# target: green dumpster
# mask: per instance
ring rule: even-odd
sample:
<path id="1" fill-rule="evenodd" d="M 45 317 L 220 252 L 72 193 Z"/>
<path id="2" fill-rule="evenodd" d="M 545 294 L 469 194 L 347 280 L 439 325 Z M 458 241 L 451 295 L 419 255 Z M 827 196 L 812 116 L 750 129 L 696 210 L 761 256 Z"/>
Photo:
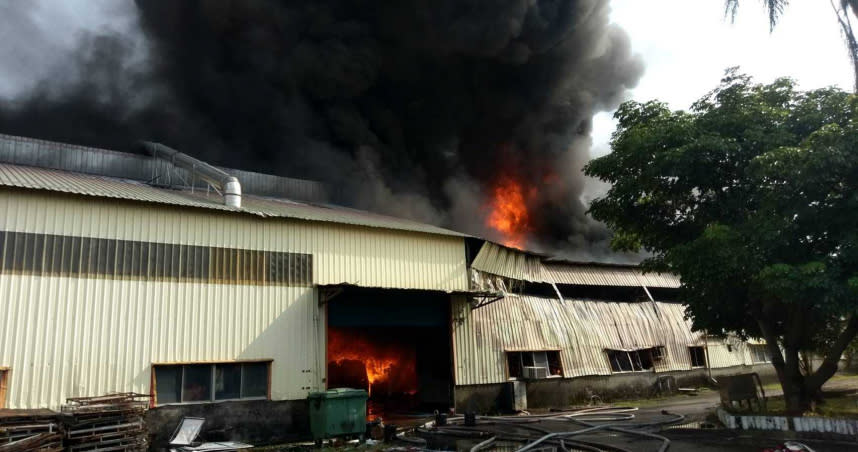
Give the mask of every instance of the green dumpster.
<path id="1" fill-rule="evenodd" d="M 362 440 L 366 426 L 366 403 L 368 396 L 367 392 L 361 389 L 337 388 L 321 392 L 314 392 L 309 394 L 310 424 L 311 430 L 314 440 L 318 441 L 339 436 L 358 435 Z"/>

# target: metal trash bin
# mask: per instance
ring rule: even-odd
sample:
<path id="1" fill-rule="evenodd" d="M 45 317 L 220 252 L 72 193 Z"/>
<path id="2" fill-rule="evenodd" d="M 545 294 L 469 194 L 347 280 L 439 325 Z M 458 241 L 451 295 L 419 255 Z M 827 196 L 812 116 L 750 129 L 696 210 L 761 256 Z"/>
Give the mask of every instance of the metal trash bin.
<path id="1" fill-rule="evenodd" d="M 366 429 L 366 404 L 368 396 L 367 392 L 361 389 L 337 388 L 321 392 L 314 392 L 309 394 L 310 427 L 314 440 L 319 442 L 325 439 L 343 436 L 356 435 L 362 440 Z"/>

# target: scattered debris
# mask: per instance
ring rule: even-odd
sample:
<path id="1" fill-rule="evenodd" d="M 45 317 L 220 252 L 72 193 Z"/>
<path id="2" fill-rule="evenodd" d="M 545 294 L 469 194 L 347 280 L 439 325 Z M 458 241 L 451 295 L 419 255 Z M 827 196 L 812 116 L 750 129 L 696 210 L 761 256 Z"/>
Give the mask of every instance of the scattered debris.
<path id="1" fill-rule="evenodd" d="M 0 410 L 0 452 L 58 452 L 63 451 L 61 427 L 57 418 L 58 414 L 49 410 L 39 409 L 41 410 Z"/>
<path id="2" fill-rule="evenodd" d="M 635 418 L 638 409 L 634 407 L 607 407 L 589 408 L 579 410 L 520 416 L 478 416 L 474 426 L 465 426 L 463 416 L 448 418 L 446 425 L 428 423 L 416 429 L 417 433 L 428 440 L 441 436 L 472 439 L 479 442 L 469 450 L 475 452 L 496 446 L 501 442 L 512 445 L 520 452 L 550 448 L 562 450 L 625 450 L 616 443 L 618 438 L 624 437 L 633 442 L 649 441 L 660 451 L 667 450 L 671 441 L 667 438 L 654 432 L 683 421 L 685 416 L 663 411 L 654 420 L 640 421 Z"/>
<path id="3" fill-rule="evenodd" d="M 66 405 L 61 407 L 62 418 L 65 429 L 64 433 L 66 450 L 70 452 L 122 452 L 145 451 L 148 447 L 146 425 L 143 417 L 149 402 L 149 395 L 133 393 L 116 393 L 102 396 L 69 398 Z"/>
<path id="4" fill-rule="evenodd" d="M 249 444 L 231 441 L 221 442 L 200 442 L 196 441 L 200 433 L 205 422 L 205 418 L 187 417 L 183 417 L 172 437 L 169 443 L 172 446 L 179 446 L 170 451 L 182 451 L 189 452 L 193 451 L 202 452 L 229 451 L 252 448 L 253 446 Z"/>

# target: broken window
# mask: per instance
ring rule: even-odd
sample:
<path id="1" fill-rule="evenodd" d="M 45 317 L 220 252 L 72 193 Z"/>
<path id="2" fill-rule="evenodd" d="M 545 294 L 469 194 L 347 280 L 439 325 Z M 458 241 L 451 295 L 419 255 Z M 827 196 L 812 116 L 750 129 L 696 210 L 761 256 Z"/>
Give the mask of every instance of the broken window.
<path id="1" fill-rule="evenodd" d="M 256 362 L 252 363 L 232 363 L 161 365 L 154 365 L 156 404 L 192 402 L 205 402 L 209 401 L 266 398 L 268 395 L 270 362 Z"/>
<path id="2" fill-rule="evenodd" d="M 9 372 L 8 368 L 0 367 L 0 409 L 5 408 L 5 403 L 8 385 L 8 378 Z"/>
<path id="3" fill-rule="evenodd" d="M 771 355 L 766 344 L 750 344 L 749 349 L 751 354 L 751 358 L 753 363 L 766 363 L 771 362 Z"/>
<path id="4" fill-rule="evenodd" d="M 654 367 L 653 363 L 663 358 L 663 346 L 655 347 L 636 350 L 613 350 L 607 349 L 605 351 L 613 372 L 636 372 L 651 371 Z"/>
<path id="5" fill-rule="evenodd" d="M 514 352 L 507 352 L 507 357 L 509 373 L 509 378 L 524 379 L 531 379 L 548 378 L 554 376 L 562 376 L 562 369 L 559 351 L 554 350 L 552 351 L 536 351 Z"/>
<path id="6" fill-rule="evenodd" d="M 693 346 L 688 348 L 691 360 L 691 367 L 704 367 L 706 364 L 706 359 L 704 347 L 700 346 Z"/>

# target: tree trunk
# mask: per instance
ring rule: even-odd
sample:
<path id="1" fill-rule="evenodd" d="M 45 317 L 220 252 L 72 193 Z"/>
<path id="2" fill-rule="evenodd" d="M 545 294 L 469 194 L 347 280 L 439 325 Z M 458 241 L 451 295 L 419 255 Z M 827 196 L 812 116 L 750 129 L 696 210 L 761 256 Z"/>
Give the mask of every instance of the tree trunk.
<path id="1" fill-rule="evenodd" d="M 772 358 L 772 363 L 776 370 L 784 395 L 787 414 L 799 416 L 810 409 L 813 402 L 821 400 L 821 386 L 832 377 L 836 371 L 839 360 L 851 341 L 858 335 L 858 316 L 850 315 L 844 328 L 837 338 L 825 352 L 824 359 L 822 363 L 814 373 L 806 376 L 802 374 L 798 347 L 791 345 L 795 342 L 787 338 L 780 338 L 772 333 L 773 329 L 767 320 L 757 320 L 766 343 Z M 785 344 L 782 351 L 779 345 L 779 339 L 783 339 Z"/>
<path id="2" fill-rule="evenodd" d="M 784 396 L 787 414 L 799 416 L 810 408 L 812 396 L 809 392 L 805 376 L 801 373 L 798 348 L 790 346 L 785 346 L 782 351 L 779 345 L 779 337 L 773 333 L 773 328 L 768 321 L 761 318 L 757 321 L 765 340 L 767 348 L 771 356 L 772 364 L 775 368 Z"/>

